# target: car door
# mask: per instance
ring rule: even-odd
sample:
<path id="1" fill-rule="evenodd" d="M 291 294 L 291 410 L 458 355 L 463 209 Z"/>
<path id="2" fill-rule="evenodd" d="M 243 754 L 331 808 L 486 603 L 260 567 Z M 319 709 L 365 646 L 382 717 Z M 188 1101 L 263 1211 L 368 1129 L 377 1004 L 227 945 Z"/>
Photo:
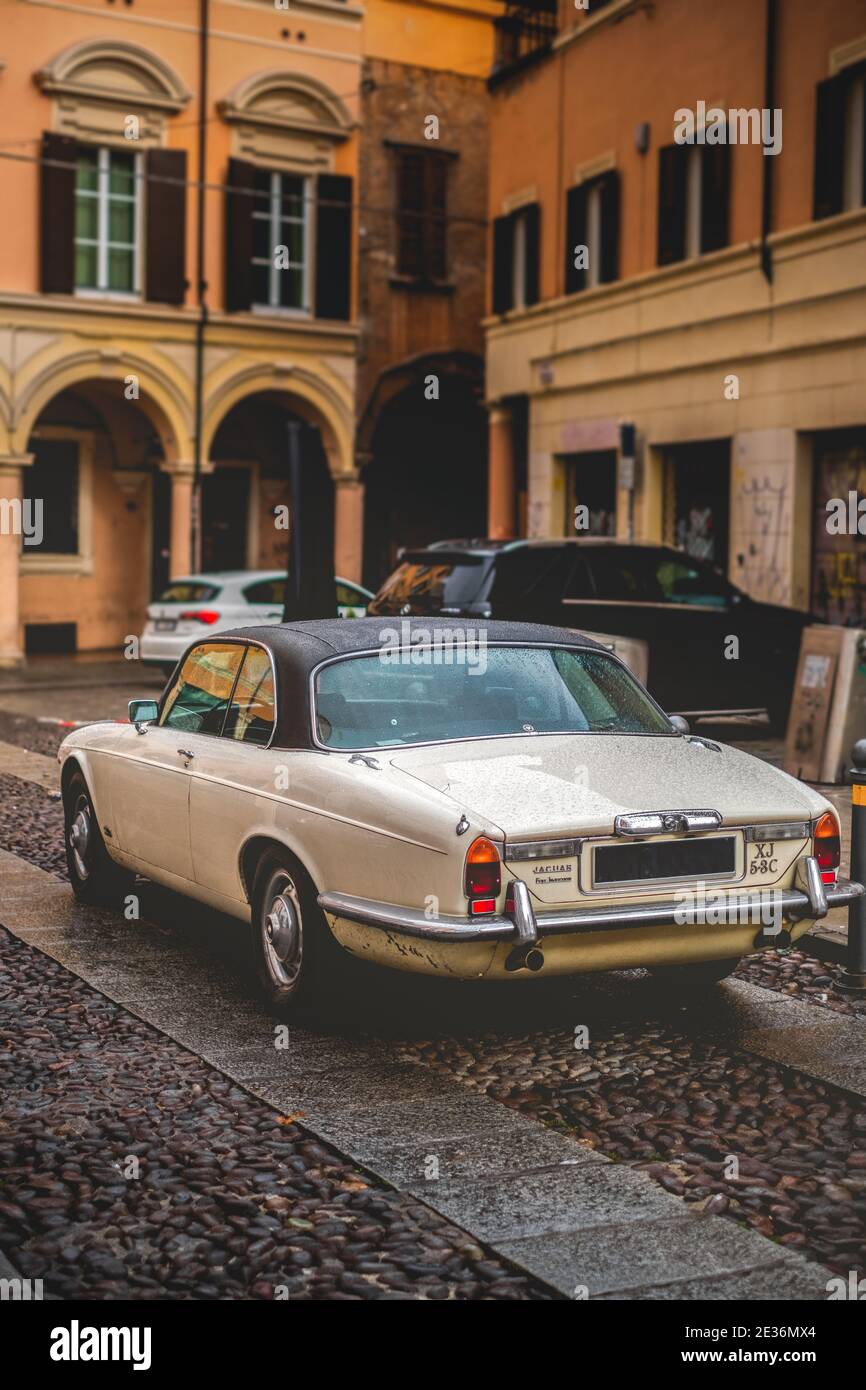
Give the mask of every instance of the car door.
<path id="1" fill-rule="evenodd" d="M 207 743 L 210 729 L 221 728 L 245 648 L 241 643 L 201 643 L 190 651 L 164 700 L 157 723 L 142 726 L 141 734 L 131 725 L 111 761 L 111 797 L 118 847 L 141 863 L 142 871 L 156 878 L 165 875 L 193 881 L 189 817 L 190 775 L 196 758 Z"/>
<path id="2" fill-rule="evenodd" d="M 273 826 L 274 797 L 281 789 L 281 777 L 292 754 L 283 750 L 272 753 L 268 750 L 275 723 L 275 680 L 270 654 L 265 648 L 251 643 L 246 649 L 222 726 L 215 737 L 199 736 L 191 775 L 189 817 L 194 881 L 225 898 L 240 902 L 244 896 L 239 874 L 240 847 L 257 830 L 266 832 Z"/>

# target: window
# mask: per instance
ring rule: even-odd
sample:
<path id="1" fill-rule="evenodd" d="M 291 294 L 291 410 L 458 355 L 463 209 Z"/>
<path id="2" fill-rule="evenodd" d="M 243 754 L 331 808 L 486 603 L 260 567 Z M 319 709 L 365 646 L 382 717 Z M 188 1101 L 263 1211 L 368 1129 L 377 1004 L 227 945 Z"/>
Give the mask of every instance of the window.
<path id="1" fill-rule="evenodd" d="M 139 233 L 138 160 L 136 155 L 107 148 L 81 147 L 78 152 L 75 185 L 75 288 L 132 295 L 139 292 Z"/>
<path id="2" fill-rule="evenodd" d="M 567 294 L 616 280 L 618 275 L 619 209 L 619 176 L 617 171 L 611 170 L 567 190 L 565 290 Z"/>
<path id="3" fill-rule="evenodd" d="M 639 602 L 662 602 L 664 598 L 653 571 L 653 561 L 650 552 L 629 552 L 615 548 L 599 548 L 591 551 L 587 556 L 597 599 L 632 603 Z"/>
<path id="4" fill-rule="evenodd" d="M 252 214 L 252 299 L 254 305 L 308 312 L 310 307 L 309 246 L 309 200 L 308 180 L 301 176 L 256 169 L 254 177 L 255 196 Z"/>
<path id="5" fill-rule="evenodd" d="M 196 603 L 213 601 L 221 591 L 219 587 L 210 584 L 189 580 L 177 580 L 170 583 L 160 594 L 157 601 L 163 603 Z"/>
<path id="6" fill-rule="evenodd" d="M 730 147 L 727 143 L 714 145 L 672 144 L 659 150 L 658 264 L 663 265 L 694 257 L 720 249 L 728 244 L 730 172 Z"/>
<path id="7" fill-rule="evenodd" d="M 447 277 L 446 206 L 448 156 L 442 152 L 423 150 L 398 150 L 396 156 L 396 266 L 398 274 L 426 281 L 441 281 Z"/>
<path id="8" fill-rule="evenodd" d="M 859 63 L 818 84 L 817 88 L 813 216 L 818 219 L 866 205 L 866 63 Z"/>
<path id="9" fill-rule="evenodd" d="M 511 309 L 521 309 L 537 303 L 539 294 L 540 206 L 536 202 L 521 207 L 508 215 L 494 219 L 493 230 L 493 313 L 504 313 Z"/>
<path id="10" fill-rule="evenodd" d="M 232 697 L 222 736 L 262 746 L 269 744 L 275 721 L 275 698 L 273 672 L 269 655 L 263 648 L 248 647 Z"/>
<path id="11" fill-rule="evenodd" d="M 277 604 L 282 608 L 285 596 L 286 575 L 280 575 L 275 577 L 257 581 L 247 586 L 243 591 L 246 602 L 253 605 L 270 605 Z"/>
<path id="12" fill-rule="evenodd" d="M 323 666 L 315 680 L 315 715 L 318 738 L 325 746 L 339 748 L 372 748 L 533 733 L 571 733 L 594 732 L 670 734 L 670 725 L 626 669 L 604 653 L 585 650 L 492 646 L 486 649 L 484 670 L 456 650 L 452 661 L 424 664 L 381 661 L 379 654 L 354 657 Z"/>
<path id="13" fill-rule="evenodd" d="M 681 605 L 725 609 L 729 606 L 732 591 L 722 576 L 707 567 L 666 557 L 657 565 L 656 577 L 665 602 Z"/>
<path id="14" fill-rule="evenodd" d="M 24 472 L 24 516 L 28 515 L 26 504 L 30 502 L 29 516 L 34 517 L 40 510 L 42 538 L 38 545 L 28 541 L 24 554 L 78 555 L 80 542 L 79 511 L 79 472 L 78 443 L 73 440 L 38 440 L 33 443 L 34 461 Z"/>
<path id="15" fill-rule="evenodd" d="M 198 646 L 188 655 L 164 703 L 159 722 L 161 726 L 186 732 L 219 735 L 221 731 L 245 648 L 240 645 L 225 643 L 210 643 Z"/>

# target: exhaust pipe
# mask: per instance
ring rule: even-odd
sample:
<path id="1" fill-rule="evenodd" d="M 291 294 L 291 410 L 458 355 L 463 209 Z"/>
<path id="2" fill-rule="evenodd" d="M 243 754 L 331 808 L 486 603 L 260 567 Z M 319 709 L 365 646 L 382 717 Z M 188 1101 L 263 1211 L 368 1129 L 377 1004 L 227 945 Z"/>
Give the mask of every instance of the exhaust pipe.
<path id="1" fill-rule="evenodd" d="M 535 946 L 524 947 L 519 945 L 511 951 L 505 962 L 505 970 L 513 973 L 522 969 L 528 969 L 535 974 L 543 968 L 545 962 L 542 950 Z"/>

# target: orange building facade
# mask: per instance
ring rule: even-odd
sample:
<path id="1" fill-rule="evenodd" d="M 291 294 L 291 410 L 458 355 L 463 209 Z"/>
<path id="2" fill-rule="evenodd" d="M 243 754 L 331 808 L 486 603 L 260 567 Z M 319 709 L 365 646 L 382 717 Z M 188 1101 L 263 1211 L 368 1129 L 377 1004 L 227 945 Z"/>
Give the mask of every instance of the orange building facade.
<path id="1" fill-rule="evenodd" d="M 712 560 L 755 597 L 818 612 L 832 621 L 866 623 L 866 537 L 826 533 L 827 500 L 866 493 L 866 14 L 860 0 L 732 0 L 721 6 L 706 0 L 590 0 L 587 5 L 510 5 L 513 51 L 492 82 L 489 315 L 485 324 L 490 443 L 489 529 L 493 534 L 574 535 L 576 525 L 595 533 L 672 541 Z"/>
<path id="2" fill-rule="evenodd" d="M 360 573 L 362 538 L 354 447 L 355 406 L 358 122 L 363 10 L 334 0 L 215 0 L 154 6 L 146 0 L 3 0 L 0 4 L 0 173 L 4 194 L 0 241 L 0 663 L 16 663 L 24 651 L 110 648 L 140 630 L 148 600 L 170 577 L 197 568 L 251 568 L 284 564 L 287 536 L 274 521 L 287 494 L 286 425 L 300 421 L 304 464 L 314 486 L 333 496 L 336 569 L 351 579 Z"/>

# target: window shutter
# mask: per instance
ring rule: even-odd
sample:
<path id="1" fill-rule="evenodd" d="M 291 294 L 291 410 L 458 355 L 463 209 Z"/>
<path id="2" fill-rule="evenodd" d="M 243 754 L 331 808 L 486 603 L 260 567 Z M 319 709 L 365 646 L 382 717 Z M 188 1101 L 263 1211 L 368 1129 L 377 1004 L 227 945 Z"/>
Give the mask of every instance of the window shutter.
<path id="1" fill-rule="evenodd" d="M 844 73 L 817 83 L 814 164 L 813 215 L 816 220 L 828 217 L 841 211 L 843 204 L 843 181 L 845 138 L 846 92 L 847 86 Z"/>
<path id="2" fill-rule="evenodd" d="M 586 244 L 586 222 L 587 184 L 583 183 L 568 189 L 566 197 L 566 250 L 565 273 L 565 294 L 571 294 L 582 290 L 586 283 L 586 271 L 575 266 L 575 248 Z"/>
<path id="3" fill-rule="evenodd" d="M 731 148 L 727 143 L 704 148 L 702 156 L 701 181 L 701 253 L 719 250 L 728 244 Z"/>
<path id="4" fill-rule="evenodd" d="M 352 210 L 353 181 L 351 177 L 343 175 L 319 174 L 317 190 L 315 315 L 320 318 L 346 320 L 350 319 L 351 297 Z"/>
<path id="5" fill-rule="evenodd" d="M 683 259 L 685 254 L 686 188 L 686 166 L 689 149 L 688 145 L 673 144 L 659 149 L 659 175 L 657 261 L 659 265 L 666 265 Z"/>
<path id="6" fill-rule="evenodd" d="M 399 273 L 418 278 L 424 274 L 423 232 L 424 220 L 424 155 L 419 152 L 402 151 L 397 155 L 397 268 Z"/>
<path id="7" fill-rule="evenodd" d="M 539 298 L 540 219 L 540 204 L 534 203 L 522 208 L 520 214 L 525 218 L 525 252 L 524 299 L 527 306 L 537 303 Z"/>
<path id="8" fill-rule="evenodd" d="M 181 150 L 153 148 L 146 152 L 145 255 L 145 296 L 148 301 L 172 304 L 183 304 L 187 285 L 185 274 L 186 222 L 186 152 Z"/>
<path id="9" fill-rule="evenodd" d="M 513 219 L 509 216 L 503 216 L 493 219 L 493 274 L 492 307 L 494 313 L 502 314 L 508 311 L 512 306 L 514 238 L 514 228 Z"/>
<path id="10" fill-rule="evenodd" d="M 41 289 L 43 293 L 71 294 L 74 289 L 75 263 L 75 190 L 77 145 L 73 138 L 51 132 L 44 132 L 42 141 L 41 190 L 41 239 L 40 243 Z"/>
<path id="11" fill-rule="evenodd" d="M 225 306 L 227 311 L 232 312 L 250 309 L 252 302 L 253 211 L 254 201 L 253 195 L 256 166 L 246 161 L 231 158 L 228 165 L 226 203 L 225 272 Z"/>
<path id="12" fill-rule="evenodd" d="M 612 170 L 601 175 L 598 181 L 601 199 L 601 252 L 600 281 L 605 284 L 617 280 L 619 276 L 620 179 L 618 171 Z"/>

